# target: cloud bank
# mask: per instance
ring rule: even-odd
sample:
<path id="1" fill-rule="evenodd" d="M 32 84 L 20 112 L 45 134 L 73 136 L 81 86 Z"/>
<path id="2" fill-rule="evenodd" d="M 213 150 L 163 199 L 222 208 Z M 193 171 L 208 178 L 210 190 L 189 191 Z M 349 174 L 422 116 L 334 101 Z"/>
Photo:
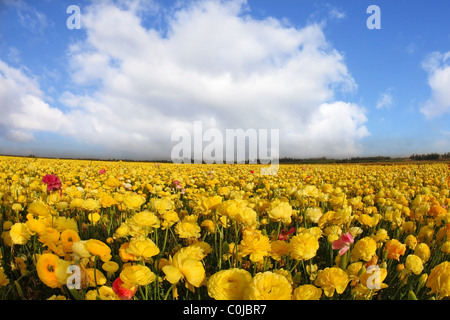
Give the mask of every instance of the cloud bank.
<path id="1" fill-rule="evenodd" d="M 1 133 L 4 138 L 18 142 L 34 141 L 36 132 L 50 132 L 82 141 L 88 145 L 98 145 L 119 157 L 142 159 L 158 159 L 170 157 L 171 149 L 175 143 L 171 142 L 171 133 L 178 128 L 192 129 L 194 121 L 203 121 L 203 128 L 215 128 L 223 132 L 227 129 L 280 129 L 280 155 L 290 157 L 328 156 L 333 157 L 358 155 L 361 151 L 361 140 L 369 134 L 365 125 L 367 118 L 364 109 L 356 104 L 335 99 L 338 92 L 354 92 L 357 86 L 349 71 L 341 54 L 327 42 L 321 25 L 313 24 L 297 27 L 286 25 L 283 21 L 270 17 L 258 20 L 251 17 L 251 9 L 245 1 L 197 1 L 177 6 L 168 11 L 154 7 L 146 13 L 157 19 L 163 19 L 166 28 L 158 28 L 142 18 L 140 1 L 132 1 L 116 3 L 108 1 L 95 2 L 82 10 L 82 28 L 86 35 L 68 46 L 67 55 L 71 85 L 61 94 L 58 102 L 49 103 L 33 76 L 20 69 L 12 68 L 0 60 L 0 110 L 4 116 L 1 120 Z"/>

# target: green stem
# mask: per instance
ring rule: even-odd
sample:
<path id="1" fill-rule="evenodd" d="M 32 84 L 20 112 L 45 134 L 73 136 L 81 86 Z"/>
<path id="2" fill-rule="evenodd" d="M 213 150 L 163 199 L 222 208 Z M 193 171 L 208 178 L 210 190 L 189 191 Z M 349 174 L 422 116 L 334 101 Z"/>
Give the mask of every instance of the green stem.
<path id="1" fill-rule="evenodd" d="M 174 285 L 173 283 L 167 292 L 164 298 L 164 300 L 167 300 L 168 296 L 171 290 L 172 292 L 174 288 L 177 284 L 176 282 Z"/>

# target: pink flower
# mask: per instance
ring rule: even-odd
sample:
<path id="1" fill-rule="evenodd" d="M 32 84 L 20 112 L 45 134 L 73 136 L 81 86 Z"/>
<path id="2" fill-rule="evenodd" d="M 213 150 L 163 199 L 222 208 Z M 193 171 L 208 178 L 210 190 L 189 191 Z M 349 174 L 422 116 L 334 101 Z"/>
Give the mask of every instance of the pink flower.
<path id="1" fill-rule="evenodd" d="M 62 185 L 61 180 L 55 175 L 47 174 L 43 177 L 42 182 L 46 184 L 47 184 L 47 192 L 50 192 L 56 190 L 60 190 L 60 194 L 62 191 L 61 189 Z"/>
<path id="2" fill-rule="evenodd" d="M 100 176 L 102 174 L 105 174 L 106 173 L 106 169 L 101 169 L 99 172 Z"/>
<path id="3" fill-rule="evenodd" d="M 341 256 L 349 249 L 351 244 L 354 243 L 354 239 L 351 233 L 350 232 L 346 232 L 348 233 L 341 235 L 340 239 L 333 241 L 332 246 L 333 249 L 340 249 L 339 254 Z"/>

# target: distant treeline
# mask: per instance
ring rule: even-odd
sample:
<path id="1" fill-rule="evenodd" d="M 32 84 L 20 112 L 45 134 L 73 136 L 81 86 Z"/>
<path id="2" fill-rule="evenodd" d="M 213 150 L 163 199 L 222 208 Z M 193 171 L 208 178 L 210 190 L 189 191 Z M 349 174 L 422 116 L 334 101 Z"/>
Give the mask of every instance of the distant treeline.
<path id="1" fill-rule="evenodd" d="M 375 162 L 398 161 L 404 160 L 406 158 L 394 158 L 383 156 L 371 156 L 369 157 L 355 157 L 343 159 L 332 159 L 324 157 L 316 158 L 299 159 L 291 158 L 287 158 L 287 157 L 279 159 L 279 164 L 286 163 L 298 163 L 302 164 L 325 163 L 354 163 Z"/>
<path id="2" fill-rule="evenodd" d="M 440 154 L 436 153 L 422 154 L 414 154 L 409 157 L 409 159 L 414 160 L 445 160 L 450 159 L 450 152 L 446 152 L 448 153 Z"/>

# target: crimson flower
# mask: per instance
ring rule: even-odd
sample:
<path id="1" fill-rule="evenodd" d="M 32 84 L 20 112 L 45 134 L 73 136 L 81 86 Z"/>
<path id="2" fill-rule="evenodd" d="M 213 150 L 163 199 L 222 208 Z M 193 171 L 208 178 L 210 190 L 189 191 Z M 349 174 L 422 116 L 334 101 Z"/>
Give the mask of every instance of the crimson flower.
<path id="1" fill-rule="evenodd" d="M 279 235 L 278 240 L 280 240 L 284 241 L 288 240 L 289 236 L 294 233 L 295 233 L 296 230 L 293 226 L 288 232 L 285 227 L 284 227 Z"/>
<path id="2" fill-rule="evenodd" d="M 48 193 L 55 190 L 60 190 L 60 194 L 62 191 L 61 189 L 62 185 L 61 181 L 56 175 L 48 174 L 47 174 L 43 177 L 42 182 L 46 184 L 47 184 L 47 191 Z"/>
<path id="3" fill-rule="evenodd" d="M 101 169 L 99 172 L 99 174 L 103 174 L 106 173 L 106 169 Z"/>

